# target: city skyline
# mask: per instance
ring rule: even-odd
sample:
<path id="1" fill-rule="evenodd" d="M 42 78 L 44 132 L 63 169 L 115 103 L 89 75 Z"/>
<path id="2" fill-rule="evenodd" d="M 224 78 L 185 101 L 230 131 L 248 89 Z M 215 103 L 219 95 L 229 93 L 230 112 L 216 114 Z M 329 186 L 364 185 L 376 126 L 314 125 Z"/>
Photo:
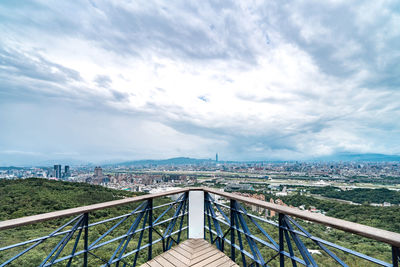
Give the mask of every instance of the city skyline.
<path id="1" fill-rule="evenodd" d="M 42 162 L 110 162 L 146 159 L 164 159 L 176 157 L 213 158 L 217 150 L 221 160 L 310 160 L 349 154 L 373 154 L 400 155 L 400 91 L 399 10 L 397 1 L 351 2 L 333 1 L 292 3 L 260 2 L 187 3 L 146 1 L 130 3 L 125 1 L 49 2 L 42 1 L 0 2 L 0 128 L 0 166 L 33 165 Z"/>

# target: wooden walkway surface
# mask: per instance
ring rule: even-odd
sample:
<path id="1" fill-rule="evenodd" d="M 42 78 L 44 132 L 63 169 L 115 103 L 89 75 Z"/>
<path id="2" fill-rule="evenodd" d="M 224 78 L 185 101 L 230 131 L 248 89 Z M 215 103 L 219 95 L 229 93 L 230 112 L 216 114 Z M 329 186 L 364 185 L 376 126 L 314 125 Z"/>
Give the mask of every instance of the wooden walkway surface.
<path id="1" fill-rule="evenodd" d="M 142 265 L 141 267 L 180 267 L 189 266 L 198 267 L 203 266 L 212 267 L 223 266 L 221 267 L 239 266 L 230 259 L 230 258 L 215 247 L 203 239 L 189 239 L 185 241 L 156 257 L 150 261 Z"/>

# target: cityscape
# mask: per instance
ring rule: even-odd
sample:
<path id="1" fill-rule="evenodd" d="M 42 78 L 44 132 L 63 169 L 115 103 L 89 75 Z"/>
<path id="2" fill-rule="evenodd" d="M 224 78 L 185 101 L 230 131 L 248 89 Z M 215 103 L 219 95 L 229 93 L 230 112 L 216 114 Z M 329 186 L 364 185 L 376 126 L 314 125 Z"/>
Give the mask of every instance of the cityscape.
<path id="1" fill-rule="evenodd" d="M 176 158 L 148 163 L 141 161 L 101 166 L 73 166 L 56 164 L 52 167 L 1 167 L 0 172 L 0 179 L 19 179 L 35 177 L 45 179 L 84 183 L 92 184 L 114 189 L 135 192 L 153 193 L 171 190 L 182 187 L 199 186 L 214 187 L 231 192 L 252 191 L 256 197 L 258 192 L 268 192 L 278 196 L 285 196 L 298 193 L 298 186 L 311 187 L 326 187 L 333 186 L 346 190 L 357 188 L 367 188 L 371 189 L 384 188 L 400 192 L 400 162 L 298 162 L 224 162 L 219 160 L 217 153 L 215 159 L 204 160 L 185 158 Z M 392 204 L 383 200 L 381 204 L 387 206 Z M 371 205 L 379 205 L 379 203 L 371 203 Z M 191 163 L 181 163 L 186 161 Z"/>
<path id="2" fill-rule="evenodd" d="M 0 2 L 0 267 L 100 266 L 183 267 L 337 267 L 400 267 L 400 6 L 398 0 L 358 1 L 329 0 L 323 1 L 248 1 L 104 0 L 58 1 L 29 0 Z"/>

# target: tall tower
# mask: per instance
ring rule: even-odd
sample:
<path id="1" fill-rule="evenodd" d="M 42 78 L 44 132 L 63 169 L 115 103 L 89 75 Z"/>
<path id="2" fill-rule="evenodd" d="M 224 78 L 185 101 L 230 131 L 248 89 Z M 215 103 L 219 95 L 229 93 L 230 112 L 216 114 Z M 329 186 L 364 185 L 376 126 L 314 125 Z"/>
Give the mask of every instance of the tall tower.
<path id="1" fill-rule="evenodd" d="M 61 178 L 61 165 L 54 165 L 54 177 L 57 178 Z"/>
<path id="2" fill-rule="evenodd" d="M 66 178 L 70 176 L 70 168 L 67 164 L 65 167 L 64 176 Z"/>
<path id="3" fill-rule="evenodd" d="M 216 163 L 218 163 L 218 153 L 216 153 Z"/>
<path id="4" fill-rule="evenodd" d="M 102 170 L 103 169 L 99 166 L 97 167 L 95 167 L 94 172 L 94 176 L 101 178 L 103 177 Z"/>

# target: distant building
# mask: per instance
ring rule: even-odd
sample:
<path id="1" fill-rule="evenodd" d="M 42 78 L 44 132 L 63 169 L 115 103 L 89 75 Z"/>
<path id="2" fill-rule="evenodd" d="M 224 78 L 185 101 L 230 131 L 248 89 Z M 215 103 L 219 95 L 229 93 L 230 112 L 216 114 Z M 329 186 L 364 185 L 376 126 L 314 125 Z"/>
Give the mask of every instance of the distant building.
<path id="1" fill-rule="evenodd" d="M 96 166 L 98 167 L 95 167 L 94 172 L 94 176 L 99 178 L 103 177 L 102 168 L 100 166 Z"/>
<path id="2" fill-rule="evenodd" d="M 61 165 L 54 165 L 54 177 L 56 178 L 60 178 L 62 177 L 61 170 Z"/>
<path id="3" fill-rule="evenodd" d="M 218 153 L 216 153 L 216 163 L 218 163 Z"/>
<path id="4" fill-rule="evenodd" d="M 70 168 L 67 164 L 64 168 L 64 176 L 65 178 L 70 177 Z"/>
<path id="5" fill-rule="evenodd" d="M 225 188 L 225 190 L 230 191 L 240 191 L 242 190 L 253 191 L 254 189 L 251 185 L 247 184 L 228 184 Z"/>

